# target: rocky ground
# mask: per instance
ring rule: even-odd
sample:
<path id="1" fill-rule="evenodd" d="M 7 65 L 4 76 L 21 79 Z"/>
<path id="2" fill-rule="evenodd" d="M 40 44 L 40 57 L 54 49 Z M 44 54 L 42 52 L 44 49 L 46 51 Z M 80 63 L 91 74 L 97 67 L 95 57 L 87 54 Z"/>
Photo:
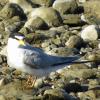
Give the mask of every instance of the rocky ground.
<path id="1" fill-rule="evenodd" d="M 0 55 L 0 100 L 100 100 L 100 0 L 0 0 Z M 6 59 L 6 46 L 8 37 L 11 32 L 19 32 L 25 34 L 27 42 L 34 46 L 42 48 L 46 53 L 54 55 L 65 56 L 78 54 L 80 53 L 85 55 L 79 60 L 92 60 L 93 62 L 77 64 L 68 65 L 63 69 L 58 70 L 57 73 L 53 72 L 47 77 L 37 80 L 33 88 L 29 89 L 24 86 L 27 79 L 28 74 L 18 71 L 15 69 L 8 67 Z"/>

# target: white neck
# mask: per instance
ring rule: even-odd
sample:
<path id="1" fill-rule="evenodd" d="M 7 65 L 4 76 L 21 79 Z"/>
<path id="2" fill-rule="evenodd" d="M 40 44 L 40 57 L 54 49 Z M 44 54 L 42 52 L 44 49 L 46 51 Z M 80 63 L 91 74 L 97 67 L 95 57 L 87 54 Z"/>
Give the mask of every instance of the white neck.
<path id="1" fill-rule="evenodd" d="M 7 43 L 8 48 L 12 49 L 10 48 L 16 48 L 20 45 L 19 44 L 18 40 L 10 38 L 8 40 L 8 45 Z"/>

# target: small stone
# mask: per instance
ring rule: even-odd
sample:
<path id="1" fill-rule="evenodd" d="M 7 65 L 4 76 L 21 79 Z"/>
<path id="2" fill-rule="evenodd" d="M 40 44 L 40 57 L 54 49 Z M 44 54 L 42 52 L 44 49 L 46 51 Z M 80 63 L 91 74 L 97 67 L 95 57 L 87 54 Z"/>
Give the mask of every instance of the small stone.
<path id="1" fill-rule="evenodd" d="M 37 79 L 34 85 L 35 88 L 39 88 L 43 86 L 44 82 L 42 78 L 38 79 Z"/>
<path id="2" fill-rule="evenodd" d="M 79 48 L 81 46 L 83 41 L 82 40 L 79 36 L 74 35 L 72 36 L 71 36 L 67 42 L 64 44 L 68 47 L 71 48 Z"/>
<path id="3" fill-rule="evenodd" d="M 85 28 L 80 32 L 81 38 L 85 41 L 92 41 L 97 40 L 100 35 L 99 32 L 99 28 L 95 25 L 90 25 Z"/>
<path id="4" fill-rule="evenodd" d="M 1 79 L 0 80 L 0 87 L 4 85 L 5 85 L 5 79 L 3 78 Z"/>
<path id="5" fill-rule="evenodd" d="M 49 79 L 56 80 L 59 78 L 59 74 L 55 72 L 51 72 L 49 76 L 51 78 Z"/>

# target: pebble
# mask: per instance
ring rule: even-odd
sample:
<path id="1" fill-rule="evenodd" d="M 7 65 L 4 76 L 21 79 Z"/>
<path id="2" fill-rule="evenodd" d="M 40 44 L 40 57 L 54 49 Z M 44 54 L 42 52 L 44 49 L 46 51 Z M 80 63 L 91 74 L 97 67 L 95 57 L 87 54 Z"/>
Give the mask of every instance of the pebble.
<path id="1" fill-rule="evenodd" d="M 89 41 L 87 42 L 97 40 L 99 36 L 100 36 L 98 27 L 95 25 L 90 25 L 88 26 L 81 31 L 80 33 L 81 37 L 84 41 Z"/>
<path id="2" fill-rule="evenodd" d="M 74 35 L 72 37 L 71 35 L 69 39 L 65 44 L 66 46 L 70 48 L 80 48 L 82 45 L 83 39 L 82 41 L 81 37 Z"/>
<path id="3" fill-rule="evenodd" d="M 5 80 L 3 77 L 1 80 L 0 78 L 0 87 L 4 85 L 5 85 L 4 79 Z M 1 98 L 1 100 L 2 100 L 2 99 Z"/>
<path id="4" fill-rule="evenodd" d="M 38 79 L 37 79 L 34 85 L 35 88 L 39 88 L 43 86 L 44 84 L 44 82 L 42 78 Z"/>

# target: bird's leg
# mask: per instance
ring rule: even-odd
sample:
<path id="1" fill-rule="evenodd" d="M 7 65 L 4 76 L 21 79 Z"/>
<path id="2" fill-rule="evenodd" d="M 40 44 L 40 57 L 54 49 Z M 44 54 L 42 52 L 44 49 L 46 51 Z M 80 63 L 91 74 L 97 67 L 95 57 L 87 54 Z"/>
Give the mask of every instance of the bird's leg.
<path id="1" fill-rule="evenodd" d="M 31 75 L 29 75 L 28 79 L 25 86 L 27 88 L 33 88 L 37 79 L 36 75 L 33 79 L 33 76 Z"/>

